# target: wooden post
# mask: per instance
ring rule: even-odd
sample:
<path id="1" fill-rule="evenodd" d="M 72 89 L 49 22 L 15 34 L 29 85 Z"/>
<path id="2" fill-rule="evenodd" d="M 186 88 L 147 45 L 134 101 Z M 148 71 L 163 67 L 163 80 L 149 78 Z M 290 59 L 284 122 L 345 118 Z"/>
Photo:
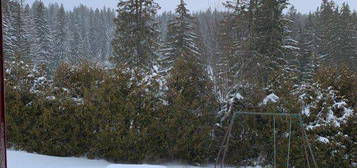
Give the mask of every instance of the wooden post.
<path id="1" fill-rule="evenodd" d="M 2 11 L 2 1 L 0 1 L 0 17 L 1 21 L 0 28 L 1 29 L 0 36 L 0 168 L 7 168 L 7 164 L 6 147 L 6 142 L 5 129 L 6 131 L 5 122 L 5 108 L 4 81 L 4 63 L 3 44 L 3 26 L 2 22 L 3 18 Z"/>

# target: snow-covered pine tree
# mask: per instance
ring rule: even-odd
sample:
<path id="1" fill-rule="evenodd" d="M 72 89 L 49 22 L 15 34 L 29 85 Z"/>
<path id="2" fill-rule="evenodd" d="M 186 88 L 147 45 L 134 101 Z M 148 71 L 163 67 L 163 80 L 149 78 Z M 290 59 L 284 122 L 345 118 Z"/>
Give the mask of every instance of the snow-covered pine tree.
<path id="1" fill-rule="evenodd" d="M 99 30 L 101 30 L 95 34 L 97 34 L 97 45 L 99 48 L 98 53 L 99 54 L 95 56 L 100 60 L 104 61 L 107 59 L 108 53 L 107 46 L 107 42 L 111 40 L 109 34 L 106 32 L 110 32 L 108 25 L 105 20 L 106 19 L 105 12 L 106 11 L 101 11 L 98 15 L 97 17 L 99 18 L 96 28 Z"/>
<path id="2" fill-rule="evenodd" d="M 189 11 L 186 7 L 186 3 L 182 0 L 180 0 L 180 4 L 176 7 L 176 14 L 175 18 L 169 21 L 168 27 L 167 40 L 163 50 L 162 49 L 163 54 L 160 59 L 162 66 L 166 72 L 170 70 L 174 65 L 176 60 L 180 57 L 185 60 L 189 62 L 193 61 L 201 64 L 202 62 L 201 58 L 202 52 L 197 42 L 199 37 L 196 32 L 195 27 L 194 18 L 190 15 Z"/>
<path id="3" fill-rule="evenodd" d="M 300 68 L 299 66 L 300 71 L 302 74 L 302 80 L 307 81 L 311 80 L 315 73 L 318 68 L 323 64 L 323 60 L 324 58 L 319 55 L 319 41 L 320 43 L 319 34 L 320 28 L 317 23 L 318 19 L 316 13 L 309 13 L 307 16 L 305 23 L 300 33 L 299 34 L 298 46 L 300 49 L 300 55 L 299 62 Z"/>
<path id="4" fill-rule="evenodd" d="M 56 17 L 54 35 L 54 55 L 55 67 L 56 67 L 63 61 L 64 61 L 67 54 L 67 47 L 68 49 L 67 43 L 67 39 L 65 38 L 68 38 L 67 31 L 68 33 L 67 25 L 66 14 L 63 5 L 61 5 L 61 6 L 57 12 Z"/>
<path id="5" fill-rule="evenodd" d="M 34 32 L 35 40 L 33 56 L 33 63 L 38 64 L 45 64 L 49 65 L 53 63 L 53 60 L 51 48 L 51 40 L 49 27 L 47 22 L 46 13 L 46 9 L 43 2 L 39 1 L 35 1 L 37 2 L 33 4 L 34 22 L 34 26 L 35 31 Z"/>
<path id="6" fill-rule="evenodd" d="M 55 3 L 50 4 L 47 6 L 46 7 L 46 15 L 49 28 L 50 31 L 53 35 L 55 30 L 56 29 L 56 25 L 57 19 L 56 19 L 58 11 L 59 9 L 60 11 L 60 6 L 59 4 L 55 2 Z"/>
<path id="7" fill-rule="evenodd" d="M 169 23 L 165 55 L 166 59 L 163 60 L 168 70 L 170 69 L 167 81 L 167 88 L 166 97 L 168 110 L 165 114 L 167 118 L 165 127 L 171 130 L 179 130 L 175 132 L 167 131 L 167 141 L 169 145 L 168 151 L 170 159 L 176 158 L 177 159 L 187 160 L 193 163 L 198 163 L 204 161 L 201 159 L 208 156 L 212 140 L 210 136 L 213 125 L 208 121 L 213 121 L 217 106 L 217 101 L 213 93 L 213 86 L 201 61 L 202 52 L 200 46 L 193 19 L 188 10 L 184 1 L 181 0 L 176 10 L 176 17 Z"/>
<path id="8" fill-rule="evenodd" d="M 230 13 L 225 13 L 224 19 L 219 23 L 218 28 L 218 35 L 217 33 L 219 43 L 218 44 L 219 51 L 216 53 L 217 57 L 217 76 L 216 74 L 218 88 L 219 92 L 218 93 L 221 100 L 226 99 L 227 95 L 231 89 L 236 83 L 236 79 L 237 67 L 239 67 L 239 62 L 237 61 L 236 48 L 237 40 L 238 38 L 236 33 L 235 28 L 237 28 L 235 20 L 237 16 Z"/>
<path id="9" fill-rule="evenodd" d="M 23 10 L 24 10 L 23 16 L 24 28 L 25 34 L 25 38 L 27 38 L 27 40 L 24 40 L 23 46 L 21 46 L 25 49 L 23 49 L 24 53 L 24 58 L 22 58 L 26 61 L 30 61 L 32 60 L 33 52 L 34 36 L 34 21 L 31 13 L 31 9 L 30 5 L 26 5 Z"/>
<path id="10" fill-rule="evenodd" d="M 237 52 L 239 58 L 242 62 L 239 68 L 241 73 L 241 78 L 247 80 L 267 86 L 266 85 L 271 72 L 275 70 L 282 69 L 286 65 L 287 61 L 284 57 L 285 56 L 283 44 L 284 45 L 286 22 L 283 17 L 283 11 L 287 5 L 287 0 L 253 0 L 249 1 L 237 1 L 234 3 L 229 4 L 234 10 L 235 15 L 240 16 L 244 18 L 245 31 L 237 32 L 242 40 L 238 41 Z M 235 20 L 237 23 L 239 20 Z"/>
<path id="11" fill-rule="evenodd" d="M 355 71 L 357 71 L 357 47 L 356 47 L 354 51 L 354 56 L 351 58 L 352 66 Z M 353 25 L 353 29 L 356 30 L 357 30 L 357 13 L 355 10 L 352 15 Z M 357 46 L 357 35 L 357 31 L 354 31 L 353 36 L 354 42 L 354 46 Z"/>
<path id="12" fill-rule="evenodd" d="M 284 59 L 286 63 L 282 65 L 285 71 L 289 73 L 292 73 L 300 76 L 301 72 L 299 68 L 299 58 L 301 58 L 298 38 L 299 38 L 298 34 L 301 29 L 301 27 L 298 20 L 300 14 L 297 11 L 294 7 L 291 7 L 288 12 L 287 16 L 284 16 L 283 22 L 285 18 L 284 29 L 283 40 L 283 55 L 282 59 Z"/>
<path id="13" fill-rule="evenodd" d="M 200 47 L 202 51 L 202 59 L 203 63 L 207 65 L 207 71 L 210 78 L 215 84 L 215 85 L 214 89 L 216 94 L 218 92 L 217 77 L 217 53 L 219 53 L 219 43 L 221 42 L 219 39 L 219 31 L 218 27 L 224 16 L 220 11 L 208 9 L 209 10 L 199 12 L 197 13 L 193 13 L 193 16 L 196 18 L 197 22 L 197 34 L 198 34 L 200 38 L 199 39 L 201 45 Z"/>
<path id="14" fill-rule="evenodd" d="M 283 49 L 283 45 L 285 22 L 283 19 L 282 14 L 283 10 L 285 9 L 287 4 L 287 0 L 264 0 L 258 2 L 257 9 L 251 9 L 253 10 L 257 10 L 253 20 L 253 25 L 255 25 L 252 30 L 251 29 L 254 43 L 251 48 L 257 58 L 258 67 L 261 71 L 261 74 L 260 74 L 262 82 L 266 82 L 271 72 L 275 70 L 283 68 L 286 63 L 284 56 Z"/>
<path id="15" fill-rule="evenodd" d="M 72 24 L 70 27 L 70 31 L 69 46 L 70 44 L 69 50 L 70 56 L 65 60 L 68 61 L 71 63 L 77 64 L 83 61 L 84 56 L 83 47 L 83 40 L 81 35 L 79 31 L 80 31 L 79 25 L 78 25 L 79 23 L 74 20 L 77 20 L 72 18 L 73 20 Z M 74 17 L 76 16 L 71 16 Z"/>
<path id="16" fill-rule="evenodd" d="M 150 69 L 153 61 L 157 59 L 158 37 L 158 32 L 156 29 L 157 25 L 154 20 L 155 15 L 160 7 L 154 0 L 122 0 L 118 3 L 117 16 L 115 20 L 116 29 L 113 41 L 112 42 L 114 54 L 112 58 L 112 62 L 119 64 L 126 64 L 132 67 L 140 67 L 146 69 Z"/>
<path id="17" fill-rule="evenodd" d="M 109 59 L 109 58 L 113 53 L 111 42 L 112 42 L 114 34 L 115 26 L 113 21 L 115 17 L 115 10 L 113 9 L 108 8 L 106 12 L 105 13 L 105 26 L 106 24 L 104 31 L 105 29 L 106 38 L 105 45 L 104 49 L 105 49 L 103 52 L 102 57 L 105 61 L 105 63 L 108 63 Z"/>
<path id="18" fill-rule="evenodd" d="M 329 0 L 323 0 L 319 10 L 316 12 L 318 29 L 317 30 L 319 42 L 318 43 L 318 51 L 317 56 L 321 58 L 323 62 L 333 62 L 334 58 L 336 58 L 334 54 L 336 50 L 335 45 L 337 39 L 336 36 L 336 31 L 337 25 L 336 27 L 337 22 L 334 21 L 337 16 L 335 11 L 336 7 L 334 2 Z"/>
<path id="19" fill-rule="evenodd" d="M 336 62 L 348 65 L 349 67 L 353 67 L 353 61 L 351 61 L 356 54 L 355 52 L 357 47 L 356 46 L 356 42 L 355 42 L 357 39 L 355 39 L 354 35 L 357 30 L 353 28 L 353 20 L 351 10 L 348 4 L 344 3 L 341 8 L 341 9 L 338 21 L 338 41 L 336 49 L 337 49 L 336 57 L 338 57 Z"/>
<path id="20" fill-rule="evenodd" d="M 92 54 L 94 55 L 92 56 L 97 56 L 97 58 L 100 54 L 100 47 L 99 42 L 100 37 L 98 35 L 101 30 L 100 29 L 100 24 L 98 23 L 102 20 L 97 16 L 100 14 L 99 9 L 94 10 L 96 11 L 91 11 L 90 14 L 89 22 L 90 26 L 89 31 L 89 40 Z"/>
<path id="21" fill-rule="evenodd" d="M 16 57 L 20 57 L 24 61 L 26 57 L 28 61 L 31 46 L 30 39 L 30 33 L 27 28 L 28 21 L 26 15 L 26 13 L 23 0 L 20 0 L 15 2 L 15 1 L 11 3 L 12 5 L 14 17 L 13 15 L 13 23 L 15 31 L 14 45 L 14 49 Z"/>
<path id="22" fill-rule="evenodd" d="M 9 1 L 10 0 L 2 0 L 3 10 L 2 8 L 3 14 L 3 18 L 2 25 L 3 23 L 4 41 L 4 49 L 5 59 L 8 60 L 14 60 L 15 58 L 15 37 L 16 39 L 15 28 L 13 22 L 14 18 L 13 14 L 11 10 L 11 5 Z"/>

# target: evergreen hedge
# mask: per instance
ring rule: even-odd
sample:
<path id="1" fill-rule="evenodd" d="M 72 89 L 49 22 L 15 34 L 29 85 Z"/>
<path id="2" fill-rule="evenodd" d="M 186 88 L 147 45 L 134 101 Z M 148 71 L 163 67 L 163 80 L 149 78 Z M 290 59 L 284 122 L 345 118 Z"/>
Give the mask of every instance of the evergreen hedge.
<path id="1" fill-rule="evenodd" d="M 228 125 L 228 120 L 219 121 L 221 117 L 217 113 L 219 105 L 212 91 L 212 84 L 195 65 L 179 59 L 167 80 L 165 90 L 160 83 L 161 76 L 151 76 L 136 70 L 128 71 L 128 67 L 121 67 L 106 69 L 86 63 L 76 66 L 61 64 L 52 77 L 46 76 L 45 67 L 33 68 L 20 61 L 8 64 L 6 83 L 7 123 L 8 143 L 9 147 L 26 151 L 58 156 L 86 156 L 90 158 L 103 158 L 113 162 L 130 163 L 158 163 L 176 161 L 192 164 L 213 163 Z M 280 112 L 297 113 L 301 111 L 302 105 L 315 105 L 311 109 L 311 115 L 304 118 L 306 125 L 319 120 L 317 114 L 327 108 L 332 107 L 334 102 L 345 99 L 347 104 L 343 107 L 356 108 L 355 94 L 356 88 L 356 74 L 345 68 L 332 70 L 322 68 L 315 76 L 315 84 L 309 87 L 297 88 L 295 82 L 272 82 L 268 89 L 262 89 L 257 85 L 246 85 L 238 89 L 245 100 L 234 105 L 235 110 L 250 110 L 247 104 L 255 108 L 256 112 Z M 241 116 L 234 125 L 226 163 L 233 165 L 253 165 L 258 159 L 262 165 L 272 164 L 272 118 L 257 116 Z M 356 115 L 354 110 L 352 116 L 338 127 L 328 124 L 309 130 L 308 134 L 320 166 L 331 167 L 352 165 L 356 130 L 354 126 Z M 304 167 L 306 163 L 303 153 L 301 133 L 297 122 L 293 122 L 291 164 L 297 167 Z M 288 120 L 284 118 L 277 118 L 278 165 L 283 167 L 286 163 Z M 280 97 L 279 101 L 266 104 L 261 104 L 266 94 L 274 92 Z M 323 143 L 317 140 L 319 136 L 328 138 L 331 143 Z M 283 73 L 276 73 L 275 79 L 287 80 Z M 342 107 L 334 107 L 333 110 L 338 117 Z M 317 98 L 322 94 L 326 99 Z M 334 90 L 334 97 L 329 94 Z"/>

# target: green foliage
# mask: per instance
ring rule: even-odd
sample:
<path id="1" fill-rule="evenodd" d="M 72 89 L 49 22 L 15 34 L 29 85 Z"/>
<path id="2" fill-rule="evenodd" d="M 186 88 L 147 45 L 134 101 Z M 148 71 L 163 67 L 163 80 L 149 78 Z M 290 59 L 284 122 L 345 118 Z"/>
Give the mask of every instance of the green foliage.
<path id="1" fill-rule="evenodd" d="M 112 43 L 114 55 L 112 58 L 112 62 L 120 64 L 128 64 L 132 68 L 137 67 L 141 67 L 148 68 L 156 58 L 156 54 L 155 53 L 158 46 L 158 33 L 156 29 L 157 25 L 154 20 L 156 14 L 158 9 L 160 8 L 158 4 L 152 0 L 123 0 L 118 3 L 118 14 L 116 19 L 114 20 L 116 27 L 115 35 Z"/>
<path id="2" fill-rule="evenodd" d="M 8 111 L 7 115 L 9 138 L 9 145 L 18 149 L 45 154 L 59 156 L 81 156 L 85 155 L 90 158 L 104 158 L 111 161 L 135 163 L 146 162 L 159 162 L 179 159 L 184 162 L 197 163 L 207 161 L 213 141 L 212 133 L 214 121 L 214 114 L 217 104 L 211 92 L 211 85 L 207 78 L 203 78 L 203 71 L 194 64 L 181 63 L 175 68 L 177 72 L 170 81 L 167 97 L 169 104 L 165 106 L 162 100 L 163 96 L 158 95 L 160 86 L 155 76 L 148 78 L 149 74 L 145 74 L 130 70 L 126 67 L 118 67 L 106 70 L 89 63 L 83 63 L 77 66 L 71 66 L 67 64 L 61 64 L 54 75 L 53 80 L 47 78 L 44 71 L 32 71 L 32 67 L 21 62 L 10 66 L 7 82 L 7 95 Z M 186 88 L 183 93 L 180 88 Z M 18 83 L 23 83 L 19 87 Z"/>
<path id="3" fill-rule="evenodd" d="M 343 5 L 341 11 L 330 1 L 324 0 L 321 8 L 316 13 L 309 15 L 304 26 L 300 24 L 302 37 L 298 41 L 300 52 L 287 50 L 295 47 L 294 40 L 286 41 L 290 36 L 285 29 L 287 25 L 282 13 L 287 4 L 287 0 L 254 0 L 241 4 L 227 3 L 228 8 L 234 9 L 233 14 L 226 17 L 225 22 L 222 26 L 220 62 L 218 81 L 215 86 L 205 71 L 205 66 L 201 59 L 203 55 L 201 50 L 204 46 L 197 32 L 194 21 L 182 0 L 176 11 L 177 17 L 169 23 L 165 58 L 170 70 L 163 76 L 147 71 L 155 60 L 156 55 L 158 36 L 153 18 L 159 8 L 153 0 L 124 0 L 119 2 L 118 16 L 115 21 L 117 28 L 113 43 L 115 68 L 103 68 L 88 62 L 81 62 L 76 65 L 60 64 L 52 76 L 47 75 L 46 66 L 39 65 L 33 66 L 27 65 L 18 58 L 7 65 L 6 88 L 8 145 L 17 149 L 57 156 L 86 156 L 90 158 L 103 158 L 115 162 L 127 162 L 132 163 L 177 161 L 195 164 L 213 162 L 229 122 L 223 119 L 221 123 L 217 124 L 218 101 L 215 96 L 225 99 L 227 94 L 230 99 L 223 105 L 231 108 L 231 112 L 240 110 L 260 112 L 271 112 L 297 114 L 304 112 L 304 126 L 308 133 L 308 141 L 312 144 L 319 167 L 350 167 L 354 161 L 356 136 L 357 84 L 357 74 L 347 67 L 353 67 L 356 48 L 352 20 L 356 18 L 347 5 Z M 273 155 L 273 117 L 257 116 L 239 116 L 234 125 L 226 163 L 234 165 L 272 165 Z M 277 167 L 285 167 L 289 134 L 292 138 L 291 151 L 291 167 L 306 167 L 305 153 L 301 126 L 296 119 L 292 119 L 292 133 L 288 133 L 290 118 L 276 116 Z M 337 67 L 331 66 L 319 67 L 323 61 L 343 63 L 348 65 Z M 280 98 L 275 102 L 262 103 L 265 97 L 273 93 Z M 45 33 L 36 34 L 43 40 L 38 42 L 46 49 L 46 27 L 41 27 Z M 39 55 L 38 61 L 47 62 L 46 55 L 36 48 Z M 230 92 L 240 93 L 244 98 L 238 100 L 237 96 L 229 97 Z M 213 95 L 213 87 L 219 87 L 221 95 Z M 37 14 L 43 15 L 43 6 L 39 5 Z M 35 23 L 41 25 L 45 24 L 45 20 L 37 19 Z M 298 16 L 292 10 L 290 14 L 291 19 Z M 221 114 L 227 119 L 231 114 Z M 78 52 L 75 46 L 71 46 L 74 52 Z M 54 35 L 62 37 L 60 31 Z M 63 15 L 63 8 L 58 15 Z M 338 19 L 339 25 L 333 22 Z"/>
<path id="4" fill-rule="evenodd" d="M 170 71 L 173 67 L 176 61 L 179 57 L 193 61 L 198 62 L 200 65 L 202 62 L 202 48 L 201 37 L 197 33 L 197 25 L 195 21 L 196 18 L 192 17 L 192 16 L 186 6 L 187 4 L 182 0 L 180 0 L 180 4 L 176 7 L 176 17 L 169 21 L 167 36 L 168 36 L 166 43 L 163 50 L 163 55 L 160 59 L 160 62 L 165 71 Z"/>
<path id="5" fill-rule="evenodd" d="M 168 87 L 169 89 L 167 95 L 168 104 L 167 119 L 167 125 L 169 148 L 170 159 L 176 159 L 190 162 L 191 163 L 199 163 L 206 160 L 209 156 L 213 141 L 212 133 L 215 120 L 214 113 L 217 106 L 217 102 L 212 93 L 212 85 L 203 72 L 202 67 L 193 62 L 186 60 L 181 56 L 176 62 L 169 76 L 168 83 Z"/>
<path id="6" fill-rule="evenodd" d="M 314 78 L 315 82 L 308 90 L 307 95 L 305 95 L 303 100 L 309 107 L 310 114 L 305 118 L 305 122 L 312 126 L 309 130 L 310 137 L 315 148 L 317 159 L 320 160 L 319 165 L 325 167 L 348 167 L 352 164 L 353 152 L 352 148 L 355 137 L 354 134 L 355 130 L 353 127 L 353 121 L 356 117 L 356 113 L 355 109 L 356 105 L 356 73 L 344 66 L 338 68 L 336 67 L 326 66 L 320 68 L 317 72 Z"/>

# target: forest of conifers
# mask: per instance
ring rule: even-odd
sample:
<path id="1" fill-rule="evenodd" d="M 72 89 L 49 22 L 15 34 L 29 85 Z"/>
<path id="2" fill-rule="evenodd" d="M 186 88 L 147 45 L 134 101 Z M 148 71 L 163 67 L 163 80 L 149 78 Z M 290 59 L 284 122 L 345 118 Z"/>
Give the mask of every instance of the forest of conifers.
<path id="1" fill-rule="evenodd" d="M 6 97 L 8 146 L 15 149 L 57 156 L 85 156 L 89 158 L 102 158 L 112 162 L 153 163 L 179 162 L 197 165 L 214 163 L 233 112 L 240 111 L 269 112 L 299 114 L 303 115 L 303 127 L 307 133 L 319 167 L 333 168 L 338 167 L 347 168 L 357 164 L 356 153 L 357 130 L 356 126 L 357 94 L 357 14 L 347 3 L 339 6 L 330 0 L 322 0 L 319 8 L 308 14 L 300 13 L 290 5 L 288 0 L 232 0 L 224 3 L 225 9 L 190 12 L 183 0 L 178 1 L 176 11 L 158 13 L 159 7 L 155 0 L 120 0 L 116 8 L 92 9 L 82 5 L 72 10 L 65 10 L 63 5 L 55 4 L 45 5 L 41 0 L 29 5 L 20 0 L 2 0 L 3 6 L 4 45 L 6 69 Z M 226 164 L 239 166 L 272 165 L 273 157 L 272 118 L 261 116 L 243 116 L 234 123 Z M 290 118 L 280 117 L 276 119 L 277 153 L 277 167 L 286 166 L 286 158 L 289 137 L 291 137 L 290 167 L 303 168 L 309 163 L 304 154 L 304 142 L 299 122 L 292 121 L 292 132 L 288 131 Z"/>

